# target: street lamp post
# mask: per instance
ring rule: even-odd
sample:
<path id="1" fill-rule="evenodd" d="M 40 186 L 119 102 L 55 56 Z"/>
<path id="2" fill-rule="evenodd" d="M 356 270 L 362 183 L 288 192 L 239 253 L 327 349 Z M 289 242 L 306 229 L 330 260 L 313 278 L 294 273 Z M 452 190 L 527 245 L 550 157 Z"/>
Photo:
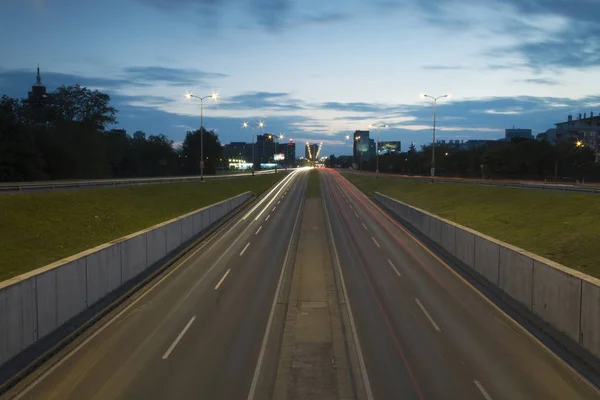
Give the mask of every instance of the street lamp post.
<path id="1" fill-rule="evenodd" d="M 345 138 L 346 141 L 351 143 L 353 142 L 350 142 L 350 135 L 346 135 Z M 353 157 L 353 164 L 354 162 L 354 151 L 352 145 L 351 146 Z M 352 166 L 353 168 L 353 165 Z"/>
<path id="2" fill-rule="evenodd" d="M 449 98 L 451 94 L 446 94 L 441 96 L 435 97 L 426 94 L 422 94 L 421 97 L 423 98 L 427 97 L 433 99 L 434 103 L 434 115 L 433 124 L 432 147 L 432 154 L 431 171 L 432 183 L 435 176 L 435 145 L 436 123 L 437 100 L 441 98 Z"/>
<path id="3" fill-rule="evenodd" d="M 379 168 L 380 170 L 379 163 L 379 154 L 380 142 L 379 129 L 382 128 L 387 128 L 388 126 L 389 125 L 384 125 L 376 124 L 374 125 L 372 124 L 368 127 L 371 128 L 375 127 L 377 130 L 377 136 L 376 157 L 376 178 L 380 177 L 379 176 Z"/>
<path id="4" fill-rule="evenodd" d="M 203 144 L 204 131 L 203 126 L 203 100 L 210 97 L 213 101 L 218 99 L 218 94 L 213 92 L 209 95 L 202 97 L 198 96 L 188 93 L 185 95 L 187 99 L 195 98 L 200 100 L 201 106 L 201 123 L 200 130 L 201 146 L 200 153 L 201 151 L 200 158 L 200 181 L 203 181 L 204 173 L 203 175 L 204 167 Z"/>
<path id="5" fill-rule="evenodd" d="M 254 176 L 255 160 L 255 133 L 254 131 L 255 125 L 251 125 L 252 133 L 252 173 Z M 265 122 L 261 121 L 256 125 L 256 127 L 260 127 L 262 129 L 264 127 L 264 123 Z M 250 126 L 248 122 L 244 122 L 242 126 L 243 128 L 247 128 Z"/>

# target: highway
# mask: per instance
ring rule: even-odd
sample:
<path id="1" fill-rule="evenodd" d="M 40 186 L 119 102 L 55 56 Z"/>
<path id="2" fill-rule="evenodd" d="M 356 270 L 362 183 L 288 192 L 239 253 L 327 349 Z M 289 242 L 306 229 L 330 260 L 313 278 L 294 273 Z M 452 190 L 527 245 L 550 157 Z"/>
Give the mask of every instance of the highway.
<path id="1" fill-rule="evenodd" d="M 363 377 L 369 384 L 374 399 L 474 399 L 478 400 L 563 399 L 600 399 L 597 391 L 523 329 L 480 294 L 376 206 L 373 202 L 335 171 L 323 172 L 321 180 L 335 248 L 334 253 L 338 257 L 364 358 L 365 369 Z"/>
<path id="2" fill-rule="evenodd" d="M 264 398 L 262 379 L 275 373 L 277 365 L 277 346 L 267 349 L 264 339 L 267 325 L 271 319 L 276 290 L 282 286 L 280 276 L 285 262 L 292 258 L 293 243 L 305 191 L 307 173 L 302 169 L 291 173 L 247 211 L 242 213 L 173 267 L 166 274 L 105 318 L 78 340 L 59 353 L 38 371 L 23 381 L 7 394 L 5 398 L 24 399 L 245 399 L 252 393 L 257 398 Z"/>
<path id="3" fill-rule="evenodd" d="M 278 311 L 292 272 L 302 217 L 308 172 L 301 168 L 286 177 L 156 279 L 7 393 L 3 399 L 271 399 L 279 358 L 284 314 Z M 461 277 L 335 170 L 319 169 L 327 239 L 321 243 L 330 254 L 337 279 L 339 305 L 348 313 L 344 340 L 353 347 L 352 373 L 357 384 L 356 399 L 459 399 L 463 400 L 600 399 L 600 392 Z"/>

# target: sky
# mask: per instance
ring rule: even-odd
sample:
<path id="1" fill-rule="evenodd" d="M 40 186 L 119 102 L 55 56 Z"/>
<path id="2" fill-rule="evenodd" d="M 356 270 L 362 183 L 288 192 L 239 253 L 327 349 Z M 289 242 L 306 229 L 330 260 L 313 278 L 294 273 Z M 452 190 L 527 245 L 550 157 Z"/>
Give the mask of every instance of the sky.
<path id="1" fill-rule="evenodd" d="M 437 140 L 494 139 L 504 137 L 504 128 L 531 128 L 536 135 L 573 115 L 600 111 L 600 0 L 329 0 L 0 0 L 0 93 L 23 99 L 34 82 L 38 62 L 48 90 L 75 83 L 110 94 L 111 104 L 119 110 L 117 128 L 154 134 L 162 133 L 179 144 L 187 131 L 200 127 L 200 101 L 186 100 L 185 93 L 205 96 L 216 90 L 221 98 L 216 102 L 204 101 L 204 126 L 217 132 L 222 143 L 251 140 L 251 131 L 242 129 L 243 121 L 265 121 L 264 133 L 281 133 L 298 143 L 323 142 L 323 154 L 351 154 L 351 143 L 344 138 L 356 130 L 367 130 L 370 124 L 388 124 L 388 128 L 380 130 L 380 140 L 400 140 L 405 151 L 411 142 L 421 146 L 432 141 L 433 103 L 418 96 L 424 92 L 436 97 L 450 92 L 452 98 L 437 101 Z M 298 156 L 303 155 L 302 146 L 297 146 Z"/>

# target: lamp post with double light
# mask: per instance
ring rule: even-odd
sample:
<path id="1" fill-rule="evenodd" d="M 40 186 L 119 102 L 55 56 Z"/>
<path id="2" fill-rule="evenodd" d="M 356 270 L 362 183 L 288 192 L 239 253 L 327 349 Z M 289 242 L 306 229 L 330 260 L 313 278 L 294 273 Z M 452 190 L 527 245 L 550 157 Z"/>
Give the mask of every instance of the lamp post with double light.
<path id="1" fill-rule="evenodd" d="M 204 136 L 203 119 L 203 100 L 209 98 L 216 101 L 219 97 L 218 93 L 212 92 L 211 94 L 203 97 L 194 95 L 188 92 L 185 96 L 188 100 L 194 98 L 200 100 L 201 108 L 201 114 L 200 137 L 201 142 L 200 146 L 201 148 L 200 151 L 200 181 L 203 181 L 204 175 L 203 173 L 204 169 L 204 164 L 203 141 Z"/>
<path id="2" fill-rule="evenodd" d="M 243 122 L 242 127 L 245 128 L 251 127 L 252 131 L 252 173 L 254 176 L 255 164 L 255 134 L 254 130 L 256 126 L 262 129 L 265 125 L 263 121 L 261 121 L 256 124 L 251 124 L 248 122 Z"/>
<path id="3" fill-rule="evenodd" d="M 369 128 L 376 128 L 377 130 L 377 135 L 376 156 L 376 178 L 380 177 L 379 176 L 379 156 L 380 142 L 379 129 L 382 128 L 387 128 L 388 126 L 389 125 L 381 124 L 373 124 L 369 125 Z"/>
<path id="4" fill-rule="evenodd" d="M 431 96 L 427 94 L 422 94 L 420 98 L 429 98 L 433 100 L 434 104 L 434 114 L 433 123 L 432 146 L 432 152 L 431 171 L 432 183 L 435 176 L 435 145 L 436 125 L 436 118 L 437 104 L 437 100 L 444 98 L 450 98 L 451 94 L 446 94 L 441 96 L 435 97 Z"/>

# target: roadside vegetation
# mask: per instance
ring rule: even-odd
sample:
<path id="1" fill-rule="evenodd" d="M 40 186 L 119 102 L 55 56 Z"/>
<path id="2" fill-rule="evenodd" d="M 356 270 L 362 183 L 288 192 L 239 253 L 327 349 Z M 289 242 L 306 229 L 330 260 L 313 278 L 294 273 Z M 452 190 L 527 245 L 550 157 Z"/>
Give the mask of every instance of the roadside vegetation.
<path id="1" fill-rule="evenodd" d="M 582 272 L 600 278 L 600 260 L 598 256 L 598 246 L 600 235 L 600 226 L 597 222 L 600 214 L 600 195 L 582 194 L 512 188 L 466 185 L 442 184 L 386 178 L 377 179 L 372 176 L 344 174 L 347 179 L 368 195 L 377 191 L 437 215 Z"/>
<path id="2" fill-rule="evenodd" d="M 258 195 L 286 175 L 281 173 L 192 183 L 153 184 L 127 187 L 5 195 L 0 195 L 0 274 L 0 281 L 29 271 L 101 244 L 135 232 L 248 191 Z"/>
<path id="3" fill-rule="evenodd" d="M 319 173 L 316 169 L 312 169 L 309 173 L 307 187 L 307 198 L 320 198 L 320 186 Z"/>

